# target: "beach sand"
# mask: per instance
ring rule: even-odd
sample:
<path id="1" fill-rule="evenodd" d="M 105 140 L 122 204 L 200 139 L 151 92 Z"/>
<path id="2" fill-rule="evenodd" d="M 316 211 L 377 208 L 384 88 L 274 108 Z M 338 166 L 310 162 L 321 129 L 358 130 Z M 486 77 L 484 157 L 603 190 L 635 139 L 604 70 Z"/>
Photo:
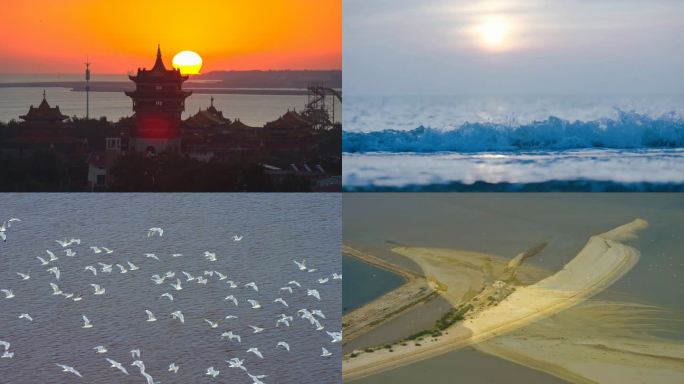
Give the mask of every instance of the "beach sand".
<path id="1" fill-rule="evenodd" d="M 630 270 L 639 258 L 639 252 L 634 248 L 621 243 L 634 237 L 636 233 L 648 226 L 645 221 L 638 219 L 602 234 L 591 237 L 583 249 L 560 271 L 531 285 L 521 286 L 496 305 L 484 307 L 480 310 L 469 313 L 465 320 L 455 324 L 446 330 L 442 336 L 394 346 L 390 349 L 379 349 L 371 353 L 363 353 L 355 357 L 346 356 L 343 361 L 343 380 L 348 381 L 422 360 L 502 335 L 569 308 L 603 290 Z M 453 260 L 433 250 L 403 247 L 393 250 L 410 258 L 422 267 L 431 286 L 455 306 L 466 301 L 470 295 L 475 296 L 474 288 L 485 283 L 474 274 L 463 274 L 463 260 Z M 475 278 L 475 283 L 463 283 Z"/>

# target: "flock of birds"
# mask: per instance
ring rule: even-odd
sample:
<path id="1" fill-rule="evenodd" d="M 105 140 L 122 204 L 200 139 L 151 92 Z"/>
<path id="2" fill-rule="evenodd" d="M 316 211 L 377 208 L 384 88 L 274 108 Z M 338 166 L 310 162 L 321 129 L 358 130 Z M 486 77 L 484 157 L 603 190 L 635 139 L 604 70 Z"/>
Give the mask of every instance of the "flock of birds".
<path id="1" fill-rule="evenodd" d="M 228 294 L 224 299 L 227 305 L 236 306 L 248 304 L 251 309 L 257 311 L 266 305 L 281 307 L 283 312 L 274 319 L 272 328 L 289 327 L 297 319 L 306 322 L 314 331 L 327 333 L 330 343 L 339 343 L 342 339 L 342 332 L 326 330 L 321 321 L 327 318 L 321 309 L 302 308 L 290 313 L 289 296 L 300 292 L 311 298 L 313 303 L 322 299 L 317 288 L 305 288 L 296 280 L 292 280 L 278 290 L 279 297 L 268 303 L 261 303 L 253 298 L 243 298 L 237 293 L 245 291 L 259 293 L 259 285 L 255 281 L 239 283 L 229 278 L 228 273 L 215 270 L 205 270 L 194 274 L 183 270 L 158 273 L 149 276 L 152 285 L 170 288 L 168 292 L 162 293 L 158 298 L 172 302 L 188 284 L 223 284 Z M 35 256 L 40 265 L 48 274 L 50 288 L 53 296 L 78 303 L 88 294 L 64 291 L 60 286 L 60 258 L 65 257 L 74 258 L 85 249 L 89 254 L 103 256 L 102 261 L 86 265 L 83 269 L 83 273 L 93 278 L 114 273 L 126 274 L 141 270 L 144 261 L 135 264 L 129 260 L 117 262 L 104 258 L 116 251 L 100 245 L 81 247 L 81 241 L 78 237 L 54 241 L 60 246 L 58 250 L 46 250 L 46 256 Z M 247 358 L 235 356 L 225 361 L 228 369 L 238 369 L 248 376 L 254 384 L 263 384 L 267 375 L 253 373 L 248 367 Z M 162 321 L 164 317 L 182 324 L 187 322 L 182 311 L 177 309 L 165 315 L 155 314 L 151 309 L 145 309 L 145 315 L 141 314 L 141 321 L 152 322 Z M 134 349 L 129 352 L 133 360 L 129 367 L 136 367 L 148 384 L 159 384 L 146 369 L 140 349 Z M 217 339 L 242 346 L 244 336 L 246 344 L 250 336 L 240 334 L 237 327 L 233 326 L 228 330 L 222 330 L 217 335 Z M 230 314 L 221 319 L 202 319 L 210 329 L 218 329 L 222 324 L 234 325 L 233 321 L 238 320 L 238 316 Z M 131 375 L 125 364 L 103 355 L 104 361 L 123 375 Z M 13 359 L 15 354 L 9 341 L 0 340 L 0 349 L 5 348 L 0 359 Z M 89 283 L 93 297 L 107 295 L 106 287 L 99 283 Z M 83 377 L 76 367 L 54 362 L 61 372 Z M 7 242 L 6 233 L 12 223 L 22 221 L 14 217 L 0 225 L 0 237 Z M 265 359 L 264 353 L 255 346 L 243 347 L 245 355 L 250 354 L 259 359 Z M 318 284 L 325 284 L 332 280 L 342 280 L 342 274 L 334 273 L 316 279 Z M 300 261 L 294 260 L 297 269 L 304 273 L 315 273 L 317 268 L 308 268 L 305 260 Z M 98 327 L 86 314 L 81 314 L 83 330 Z M 275 344 L 274 349 L 286 353 L 290 353 L 290 344 L 283 339 Z M 162 237 L 165 231 L 157 226 L 147 230 L 147 237 Z M 206 370 L 206 375 L 214 379 L 221 374 L 221 367 L 210 366 Z M 17 296 L 12 288 L 0 289 L 6 300 L 16 300 Z M 166 370 L 175 374 L 182 370 L 182 365 L 172 360 Z M 250 334 L 263 333 L 268 327 L 249 324 Z M 219 259 L 215 252 L 205 251 L 203 257 L 209 262 L 215 262 Z M 94 354 L 106 355 L 109 349 L 104 345 L 93 346 Z M 35 318 L 29 313 L 21 313 L 16 317 L 22 321 L 33 322 Z M 32 278 L 31 272 L 15 272 L 23 282 Z M 325 346 L 321 346 L 321 358 L 327 358 L 333 355 Z M 146 253 L 143 260 L 161 260 L 155 253 Z M 232 240 L 239 243 L 244 236 L 233 235 Z M 184 256 L 178 253 L 170 256 L 175 258 Z"/>

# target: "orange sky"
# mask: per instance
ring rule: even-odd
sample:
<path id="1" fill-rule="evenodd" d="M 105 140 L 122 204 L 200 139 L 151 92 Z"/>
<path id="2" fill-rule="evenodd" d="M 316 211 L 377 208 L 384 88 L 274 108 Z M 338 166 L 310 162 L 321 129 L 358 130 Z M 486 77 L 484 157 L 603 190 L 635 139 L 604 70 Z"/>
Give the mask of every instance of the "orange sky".
<path id="1" fill-rule="evenodd" d="M 94 73 L 121 73 L 153 65 L 157 43 L 161 44 L 164 60 L 168 68 L 174 54 L 182 50 L 191 50 L 200 54 L 204 61 L 203 73 L 214 70 L 285 69 L 340 69 L 342 58 L 342 0 L 106 0 L 3 0 L 0 22 L 0 73 L 79 73 L 83 71 L 85 58 L 89 55 Z"/>

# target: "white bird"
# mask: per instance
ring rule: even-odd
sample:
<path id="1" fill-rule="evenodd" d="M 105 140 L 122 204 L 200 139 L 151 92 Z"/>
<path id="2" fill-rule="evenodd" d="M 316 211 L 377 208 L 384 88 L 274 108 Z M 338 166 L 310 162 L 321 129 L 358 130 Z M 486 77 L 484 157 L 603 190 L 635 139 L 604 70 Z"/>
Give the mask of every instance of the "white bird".
<path id="1" fill-rule="evenodd" d="M 234 315 L 229 315 L 225 316 L 225 319 L 238 319 L 238 317 Z"/>
<path id="2" fill-rule="evenodd" d="M 205 258 L 210 261 L 214 262 L 217 261 L 217 258 L 215 253 L 207 251 L 205 251 L 204 254 Z"/>
<path id="3" fill-rule="evenodd" d="M 257 309 L 261 308 L 261 306 L 258 301 L 250 299 L 246 300 L 252 305 L 252 309 Z"/>
<path id="4" fill-rule="evenodd" d="M 116 361 L 109 358 L 106 358 L 106 360 L 110 363 L 112 368 L 116 368 L 120 370 L 122 372 L 127 375 L 129 375 L 125 367 L 122 366 L 122 364 Z"/>
<path id="5" fill-rule="evenodd" d="M 163 232 L 164 232 L 162 228 L 154 227 L 148 229 L 147 237 L 152 237 L 156 232 L 160 237 L 163 236 Z"/>
<path id="6" fill-rule="evenodd" d="M 103 246 L 101 248 L 108 254 L 110 254 L 114 252 L 113 250 Z"/>
<path id="7" fill-rule="evenodd" d="M 286 287 L 282 287 L 281 286 L 280 291 L 289 291 L 289 293 L 293 293 L 293 291 L 291 287 L 287 286 Z"/>
<path id="8" fill-rule="evenodd" d="M 190 282 L 194 280 L 196 278 L 189 273 L 185 271 L 181 271 L 181 273 L 185 275 L 187 283 L 188 282 Z"/>
<path id="9" fill-rule="evenodd" d="M 19 319 L 26 319 L 31 322 L 33 321 L 32 317 L 27 313 L 23 313 L 18 316 Z"/>
<path id="10" fill-rule="evenodd" d="M 48 261 L 50 262 L 58 260 L 58 258 L 54 253 L 49 250 L 46 250 L 46 251 L 50 257 Z"/>
<path id="11" fill-rule="evenodd" d="M 326 317 L 323 312 L 319 309 L 315 309 L 311 311 L 311 314 L 314 315 L 318 316 L 323 319 L 326 319 Z"/>
<path id="12" fill-rule="evenodd" d="M 65 256 L 72 257 L 76 256 L 76 252 L 75 252 L 71 249 L 66 249 L 65 252 Z"/>
<path id="13" fill-rule="evenodd" d="M 265 328 L 256 327 L 258 326 L 249 325 L 249 327 L 253 329 L 253 333 L 259 333 L 265 330 L 263 329 Z"/>
<path id="14" fill-rule="evenodd" d="M 168 371 L 172 372 L 177 373 L 179 369 L 179 366 L 175 363 L 171 363 L 168 368 Z"/>
<path id="15" fill-rule="evenodd" d="M 15 221 L 21 221 L 20 219 L 16 218 L 11 218 L 6 222 L 7 224 L 7 228 L 10 228 L 11 227 L 11 223 Z"/>
<path id="16" fill-rule="evenodd" d="M 290 347 L 288 343 L 283 341 L 279 341 L 276 346 L 276 349 L 279 346 L 281 346 L 287 350 L 288 352 L 290 351 Z"/>
<path id="17" fill-rule="evenodd" d="M 238 242 L 242 240 L 243 236 L 242 235 L 238 236 L 239 235 L 233 235 L 232 238 L 234 242 Z"/>
<path id="18" fill-rule="evenodd" d="M 0 357 L 1 358 L 13 358 L 14 354 L 14 352 L 5 351 Z M 2 234 L 1 231 L 0 234 Z"/>
<path id="19" fill-rule="evenodd" d="M 6 341 L 0 340 L 0 346 L 3 346 L 5 350 L 6 351 L 10 349 L 11 343 Z"/>
<path id="20" fill-rule="evenodd" d="M 92 349 L 96 350 L 96 353 L 101 354 L 107 353 L 108 352 L 107 348 L 102 345 L 99 345 L 95 347 Z"/>
<path id="21" fill-rule="evenodd" d="M 317 271 L 317 269 L 313 268 L 315 269 L 308 269 L 307 272 L 310 273 Z"/>
<path id="22" fill-rule="evenodd" d="M 332 279 L 335 280 L 341 280 L 342 278 L 342 274 L 334 273 L 332 275 Z"/>
<path id="23" fill-rule="evenodd" d="M 219 375 L 220 371 L 213 368 L 215 367 L 212 366 L 207 369 L 206 375 L 214 377 L 214 378 Z"/>
<path id="24" fill-rule="evenodd" d="M 196 279 L 196 281 L 199 285 L 200 284 L 206 285 L 208 281 L 207 279 L 200 276 L 199 275 Z"/>
<path id="25" fill-rule="evenodd" d="M 301 284 L 299 282 L 292 280 L 294 281 L 290 281 L 289 280 L 288 285 L 296 285 L 296 286 L 301 288 Z"/>
<path id="26" fill-rule="evenodd" d="M 112 271 L 112 267 L 114 267 L 110 264 L 109 264 L 98 262 L 98 263 L 101 267 L 101 272 L 106 273 L 111 273 Z"/>
<path id="27" fill-rule="evenodd" d="M 258 292 L 258 288 L 255 282 L 251 282 L 246 284 L 245 283 L 244 287 L 251 287 L 255 290 L 254 291 Z"/>
<path id="28" fill-rule="evenodd" d="M 318 280 L 319 284 L 323 284 L 328 282 L 329 280 L 329 278 L 325 277 L 327 278 L 319 278 Z"/>
<path id="29" fill-rule="evenodd" d="M 132 271 L 139 270 L 139 267 L 129 261 L 127 261 L 128 267 L 129 265 L 129 270 Z"/>
<path id="30" fill-rule="evenodd" d="M 6 242 L 7 237 L 4 230 L 1 231 L 0 232 L 0 238 L 4 241 L 2 242 Z M 4 227 L 2 228 L 4 229 Z M 5 353 L 7 353 L 6 351 Z"/>
<path id="31" fill-rule="evenodd" d="M 153 276 L 149 278 L 153 281 L 154 281 L 154 283 L 158 285 L 164 283 L 164 280 L 166 280 L 166 277 L 161 276 L 157 275 L 151 275 Z"/>
<path id="32" fill-rule="evenodd" d="M 89 320 L 85 315 L 82 315 L 82 318 L 84 322 L 84 324 L 82 328 L 92 328 L 93 326 Z"/>
<path id="33" fill-rule="evenodd" d="M 65 238 L 64 240 L 55 240 L 60 246 L 64 248 L 70 245 L 72 243 Z"/>
<path id="34" fill-rule="evenodd" d="M 164 294 L 160 295 L 160 298 L 165 297 L 166 297 L 171 301 L 175 300 L 174 299 L 172 295 L 173 294 L 166 292 L 168 293 L 162 293 Z"/>
<path id="35" fill-rule="evenodd" d="M 181 257 L 184 255 L 181 253 L 176 253 L 172 254 L 172 257 L 177 258 L 177 257 Z"/>
<path id="36" fill-rule="evenodd" d="M 229 365 L 229 368 L 239 368 L 245 371 L 246 371 L 246 369 L 243 365 L 244 363 L 244 359 L 240 359 L 236 357 L 226 361 Z"/>
<path id="37" fill-rule="evenodd" d="M 282 298 L 278 298 L 273 301 L 275 302 L 279 302 L 285 306 L 285 307 L 289 307 L 289 306 L 286 301 Z"/>
<path id="38" fill-rule="evenodd" d="M 150 311 L 146 309 L 145 312 L 146 312 L 148 317 L 147 322 L 152 322 L 157 321 L 157 320 L 153 313 Z"/>
<path id="39" fill-rule="evenodd" d="M 280 327 L 278 326 L 282 323 L 289 327 L 290 325 L 288 317 L 284 317 L 279 319 L 276 321 L 276 327 Z"/>
<path id="40" fill-rule="evenodd" d="M 215 272 L 210 270 L 206 270 L 202 273 L 206 276 L 208 276 L 213 277 L 214 273 Z"/>
<path id="41" fill-rule="evenodd" d="M 147 253 L 145 254 L 146 258 L 152 258 L 156 260 L 160 260 L 159 259 L 155 254 L 151 253 Z"/>
<path id="42" fill-rule="evenodd" d="M 127 273 L 128 271 L 124 266 L 120 264 L 116 264 L 116 266 L 120 269 L 120 273 Z"/>
<path id="43" fill-rule="evenodd" d="M 181 280 L 177 278 L 176 284 L 172 283 L 169 284 L 174 288 L 174 289 L 178 291 L 178 290 L 182 290 Z"/>
<path id="44" fill-rule="evenodd" d="M 184 323 L 184 317 L 181 311 L 179 310 L 178 310 L 171 313 L 171 317 L 177 319 L 182 323 Z"/>
<path id="45" fill-rule="evenodd" d="M 303 270 L 302 271 L 307 269 L 304 258 L 301 262 L 294 260 L 292 261 L 298 266 L 299 270 Z"/>
<path id="46" fill-rule="evenodd" d="M 102 252 L 100 248 L 96 246 L 90 246 L 89 248 L 96 254 L 98 254 Z"/>
<path id="47" fill-rule="evenodd" d="M 225 296 L 224 301 L 230 300 L 236 305 L 234 306 L 238 306 L 238 302 L 234 295 L 230 295 L 226 297 Z"/>
<path id="48" fill-rule="evenodd" d="M 228 280 L 227 282 L 226 280 L 226 285 L 227 283 L 230 287 L 231 288 L 237 288 L 237 284 L 233 281 L 232 280 Z"/>
<path id="49" fill-rule="evenodd" d="M 47 269 L 47 272 L 54 274 L 56 280 L 59 280 L 61 273 L 60 275 L 60 271 L 58 267 L 54 267 Z"/>
<path id="50" fill-rule="evenodd" d="M 15 296 L 12 289 L 1 289 L 0 291 L 4 293 L 6 299 L 14 298 Z"/>
<path id="51" fill-rule="evenodd" d="M 157 274 L 151 276 L 151 280 L 152 280 L 158 285 L 162 284 L 165 280 L 165 277 L 162 277 Z"/>
<path id="52" fill-rule="evenodd" d="M 324 347 L 322 347 L 322 352 L 321 357 L 328 357 L 332 355 L 332 353 L 331 353 Z"/>
<path id="53" fill-rule="evenodd" d="M 331 343 L 336 343 L 341 341 L 342 339 L 342 332 L 334 332 L 326 331 L 326 332 L 332 339 Z"/>
<path id="54" fill-rule="evenodd" d="M 106 291 L 106 289 L 102 287 L 98 284 L 90 284 L 90 286 L 94 288 L 94 295 L 103 295 Z"/>
<path id="55" fill-rule="evenodd" d="M 79 377 L 83 377 L 82 376 L 77 370 L 72 367 L 60 364 L 55 363 L 55 365 L 61 368 L 62 368 L 62 372 L 65 372 L 72 373 L 77 376 Z"/>
<path id="56" fill-rule="evenodd" d="M 214 271 L 215 273 L 218 277 L 220 281 L 222 281 L 226 279 L 227 277 L 228 276 L 217 271 Z"/>
<path id="57" fill-rule="evenodd" d="M 71 237 L 70 242 L 80 245 L 81 243 L 81 239 L 73 238 L 72 239 Z"/>
<path id="58" fill-rule="evenodd" d="M 252 353 L 254 354 L 262 359 L 263 359 L 263 355 L 262 354 L 258 349 L 257 347 L 251 347 L 253 348 L 249 348 L 246 352 L 248 353 Z"/>
<path id="59" fill-rule="evenodd" d="M 241 339 L 240 335 L 236 334 L 231 331 L 227 332 L 225 332 L 221 334 L 221 340 L 226 337 L 230 338 L 229 339 L 229 341 L 233 341 L 234 339 L 238 341 L 238 343 L 241 343 Z"/>
<path id="60" fill-rule="evenodd" d="M 211 327 L 212 328 L 217 328 L 219 324 L 217 323 L 219 322 L 213 322 L 210 320 L 205 318 L 204 321 L 208 323 Z"/>
<path id="61" fill-rule="evenodd" d="M 164 277 L 167 278 L 173 278 L 175 276 L 175 272 L 171 271 L 167 271 L 166 273 L 165 271 Z"/>
<path id="62" fill-rule="evenodd" d="M 97 269 L 94 266 L 90 265 L 87 266 L 83 269 L 86 271 L 91 271 L 96 277 L 97 273 Z"/>
<path id="63" fill-rule="evenodd" d="M 49 264 L 49 261 L 46 260 L 39 256 L 36 256 L 39 261 L 40 261 L 42 266 L 45 266 Z"/>
<path id="64" fill-rule="evenodd" d="M 319 292 L 315 289 L 307 289 L 307 296 L 312 296 L 320 300 L 320 296 Z"/>
<path id="65" fill-rule="evenodd" d="M 247 373 L 248 375 L 252 380 L 253 381 L 252 384 L 264 384 L 264 382 L 259 379 L 261 379 L 267 377 L 267 375 L 253 375 L 249 373 Z"/>
<path id="66" fill-rule="evenodd" d="M 61 295 L 63 293 L 61 289 L 54 283 L 50 283 L 51 288 L 52 286 L 53 291 L 53 295 Z"/>
<path id="67" fill-rule="evenodd" d="M 139 359 L 141 355 L 141 353 L 140 349 L 134 349 L 130 351 L 132 359 L 137 357 Z M 140 363 L 136 364 L 135 363 L 131 365 L 137 365 L 138 367 L 142 367 L 143 371 L 144 369 L 144 364 L 143 366 L 141 360 Z"/>

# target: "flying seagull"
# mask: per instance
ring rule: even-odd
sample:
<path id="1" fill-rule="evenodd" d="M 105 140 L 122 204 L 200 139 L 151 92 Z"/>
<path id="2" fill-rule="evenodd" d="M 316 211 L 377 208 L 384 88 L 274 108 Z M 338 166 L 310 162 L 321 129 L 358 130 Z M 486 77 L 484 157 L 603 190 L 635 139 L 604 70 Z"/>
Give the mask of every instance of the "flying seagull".
<path id="1" fill-rule="evenodd" d="M 75 375 L 79 377 L 83 377 L 82 376 L 77 370 L 72 367 L 65 365 L 55 363 L 55 365 L 61 368 L 62 368 L 62 372 L 65 372 L 72 373 Z"/>
<path id="2" fill-rule="evenodd" d="M 163 236 L 164 229 L 156 227 L 152 227 L 151 229 L 150 227 L 147 233 L 147 237 L 150 237 L 154 235 L 155 233 L 159 235 L 160 237 Z"/>

